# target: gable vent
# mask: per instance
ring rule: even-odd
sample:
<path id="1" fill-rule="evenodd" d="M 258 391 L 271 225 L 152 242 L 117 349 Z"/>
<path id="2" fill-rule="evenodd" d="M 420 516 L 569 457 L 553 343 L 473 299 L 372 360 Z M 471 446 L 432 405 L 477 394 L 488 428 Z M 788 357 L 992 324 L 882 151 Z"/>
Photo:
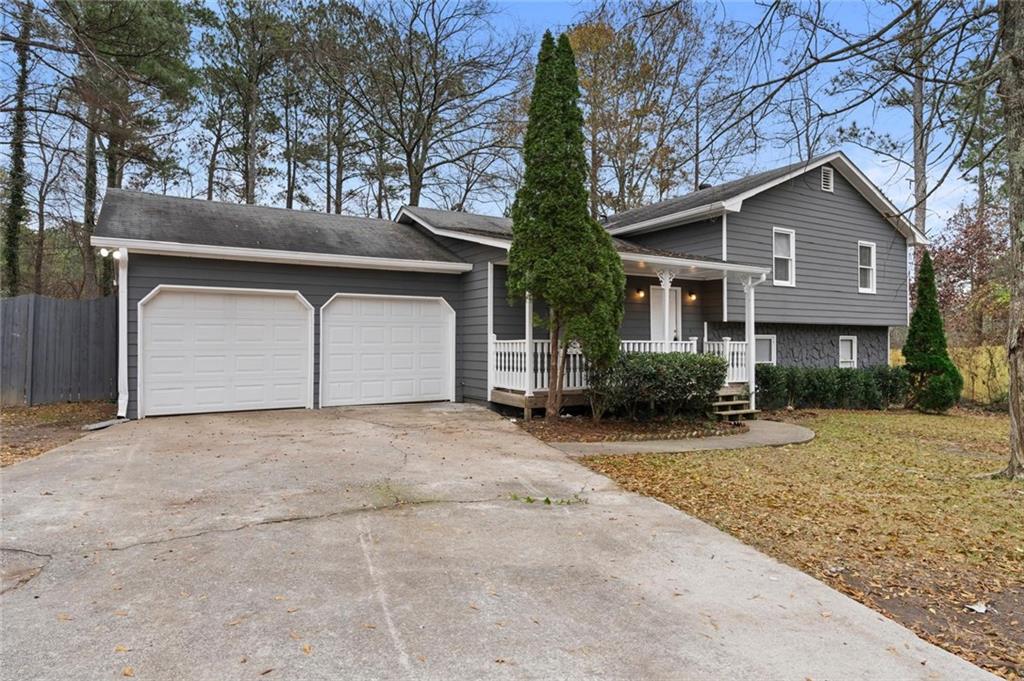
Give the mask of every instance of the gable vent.
<path id="1" fill-rule="evenodd" d="M 833 168 L 824 165 L 821 169 L 821 191 L 832 192 L 834 191 L 833 173 Z"/>

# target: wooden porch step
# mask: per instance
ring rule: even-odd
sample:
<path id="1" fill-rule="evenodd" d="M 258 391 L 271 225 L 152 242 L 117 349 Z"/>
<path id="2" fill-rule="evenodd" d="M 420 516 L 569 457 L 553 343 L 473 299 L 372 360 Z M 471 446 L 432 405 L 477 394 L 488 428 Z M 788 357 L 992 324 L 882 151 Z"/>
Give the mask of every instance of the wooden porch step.
<path id="1" fill-rule="evenodd" d="M 721 419 L 735 421 L 741 418 L 745 420 L 754 419 L 760 410 L 754 409 L 746 409 L 742 410 L 735 410 L 724 412 L 720 412 L 716 415 Z"/>
<path id="2" fill-rule="evenodd" d="M 730 408 L 741 406 L 748 406 L 750 402 L 749 399 L 737 399 L 737 400 L 713 402 L 711 406 L 717 409 L 715 410 L 720 410 L 722 408 Z"/>

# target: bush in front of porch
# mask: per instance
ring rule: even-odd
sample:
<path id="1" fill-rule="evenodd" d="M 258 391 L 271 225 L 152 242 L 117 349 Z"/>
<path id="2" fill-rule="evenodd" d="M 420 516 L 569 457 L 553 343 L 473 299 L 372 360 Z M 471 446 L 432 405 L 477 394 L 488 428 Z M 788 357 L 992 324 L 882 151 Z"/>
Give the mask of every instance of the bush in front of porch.
<path id="1" fill-rule="evenodd" d="M 905 368 L 883 366 L 862 369 L 827 367 L 823 368 L 783 367 L 760 363 L 756 368 L 757 403 L 762 409 L 811 408 L 885 409 L 891 406 L 904 406 L 909 392 L 909 376 Z"/>
<path id="2" fill-rule="evenodd" d="M 728 365 L 725 359 L 716 355 L 672 352 L 668 353 L 650 353 L 622 354 L 608 367 L 591 369 L 588 395 L 594 420 L 599 420 L 609 414 L 623 415 L 632 420 L 659 418 L 674 419 L 683 414 L 703 416 L 707 414 L 726 378 Z"/>

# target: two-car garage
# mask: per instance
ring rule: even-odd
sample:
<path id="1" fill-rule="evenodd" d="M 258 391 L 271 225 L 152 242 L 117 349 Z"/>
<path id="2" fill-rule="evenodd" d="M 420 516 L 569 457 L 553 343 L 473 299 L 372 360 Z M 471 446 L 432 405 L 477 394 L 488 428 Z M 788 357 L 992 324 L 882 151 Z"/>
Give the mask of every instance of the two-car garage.
<path id="1" fill-rule="evenodd" d="M 310 407 L 325 406 L 445 400 L 455 399 L 455 312 L 442 297 L 336 293 L 317 309 L 299 291 L 198 286 L 158 285 L 138 302 L 138 416 Z"/>

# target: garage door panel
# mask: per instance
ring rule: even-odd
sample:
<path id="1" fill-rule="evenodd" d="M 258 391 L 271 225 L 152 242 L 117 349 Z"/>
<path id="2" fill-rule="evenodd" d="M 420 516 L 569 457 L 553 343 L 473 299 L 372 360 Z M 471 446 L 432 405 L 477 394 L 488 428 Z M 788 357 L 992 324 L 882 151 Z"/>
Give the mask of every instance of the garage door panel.
<path id="1" fill-rule="evenodd" d="M 405 402 L 448 399 L 454 369 L 450 358 L 453 340 L 450 336 L 449 325 L 452 312 L 443 302 L 435 298 L 368 298 L 342 295 L 336 297 L 321 309 L 322 334 L 326 344 L 322 359 L 322 406 L 369 403 Z"/>
<path id="2" fill-rule="evenodd" d="M 143 305 L 140 328 L 140 396 L 143 415 L 301 407 L 308 406 L 312 359 L 309 353 L 311 310 L 292 293 L 201 291 L 168 289 L 160 291 Z"/>

